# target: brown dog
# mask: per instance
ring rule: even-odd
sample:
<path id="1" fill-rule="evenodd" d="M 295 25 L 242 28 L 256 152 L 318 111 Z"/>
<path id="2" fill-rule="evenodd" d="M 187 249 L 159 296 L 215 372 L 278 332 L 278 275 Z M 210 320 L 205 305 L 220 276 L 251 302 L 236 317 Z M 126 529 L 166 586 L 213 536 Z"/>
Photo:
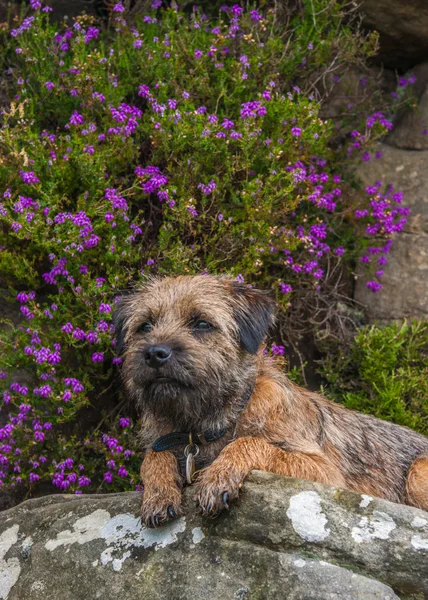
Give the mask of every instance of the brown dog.
<path id="1" fill-rule="evenodd" d="M 428 510 L 428 438 L 403 427 L 349 410 L 290 382 L 263 352 L 263 340 L 273 320 L 274 304 L 266 294 L 223 277 L 191 276 L 153 280 L 132 295 L 121 300 L 115 311 L 115 323 L 118 340 L 118 352 L 123 354 L 123 376 L 128 393 L 137 402 L 142 415 L 141 441 L 146 453 L 140 470 L 144 489 L 142 504 L 142 520 L 151 527 L 181 514 L 181 489 L 185 480 L 192 481 L 193 461 L 199 471 L 196 498 L 204 514 L 214 515 L 235 499 L 245 477 L 253 469 L 321 482 L 412 505 Z"/>

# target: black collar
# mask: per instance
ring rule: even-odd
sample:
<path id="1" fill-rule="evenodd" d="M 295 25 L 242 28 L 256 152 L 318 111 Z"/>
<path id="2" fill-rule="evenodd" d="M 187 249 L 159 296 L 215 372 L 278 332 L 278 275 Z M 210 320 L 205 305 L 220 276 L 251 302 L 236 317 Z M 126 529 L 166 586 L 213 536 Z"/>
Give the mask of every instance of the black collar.
<path id="1" fill-rule="evenodd" d="M 159 438 L 155 441 L 152 447 L 153 451 L 160 452 L 181 445 L 205 445 L 211 442 L 216 441 L 225 435 L 227 428 L 219 430 L 208 429 L 202 432 L 191 432 L 185 433 L 177 432 L 173 432 Z M 244 409 L 250 398 L 253 392 L 255 385 L 253 382 L 247 390 L 242 399 L 240 407 L 242 411 Z"/>

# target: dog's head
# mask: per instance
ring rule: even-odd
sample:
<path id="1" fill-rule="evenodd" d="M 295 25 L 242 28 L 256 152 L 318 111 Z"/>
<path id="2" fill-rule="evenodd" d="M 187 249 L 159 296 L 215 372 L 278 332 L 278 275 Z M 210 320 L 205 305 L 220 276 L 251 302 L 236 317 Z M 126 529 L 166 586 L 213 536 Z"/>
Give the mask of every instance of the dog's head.
<path id="1" fill-rule="evenodd" d="M 118 352 L 123 358 L 123 374 L 126 388 L 142 407 L 147 406 L 156 414 L 180 417 L 185 421 L 192 417 L 197 420 L 222 408 L 248 386 L 250 379 L 255 377 L 255 367 L 267 330 L 273 321 L 274 303 L 265 293 L 223 277 L 204 276 L 155 279 L 117 304 L 114 316 Z"/>

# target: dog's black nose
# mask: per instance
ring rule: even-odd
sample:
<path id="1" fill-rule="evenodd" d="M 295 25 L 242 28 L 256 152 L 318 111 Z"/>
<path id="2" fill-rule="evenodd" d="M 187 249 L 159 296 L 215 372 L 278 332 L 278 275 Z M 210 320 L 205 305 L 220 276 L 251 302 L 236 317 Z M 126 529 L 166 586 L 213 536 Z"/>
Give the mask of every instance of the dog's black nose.
<path id="1" fill-rule="evenodd" d="M 172 350 L 169 346 L 163 345 L 156 345 L 149 348 L 145 351 L 145 360 L 147 365 L 153 368 L 157 369 L 164 365 L 172 356 Z"/>

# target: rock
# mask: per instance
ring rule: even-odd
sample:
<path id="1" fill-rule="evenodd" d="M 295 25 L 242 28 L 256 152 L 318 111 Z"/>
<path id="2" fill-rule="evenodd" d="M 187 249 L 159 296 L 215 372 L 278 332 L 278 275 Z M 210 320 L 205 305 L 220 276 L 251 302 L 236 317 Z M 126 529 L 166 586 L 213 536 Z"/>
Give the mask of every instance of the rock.
<path id="1" fill-rule="evenodd" d="M 336 130 L 336 134 L 332 140 L 334 145 L 340 145 L 345 140 L 344 136 L 355 129 L 355 124 L 359 119 L 375 112 L 384 110 L 384 106 L 390 104 L 391 94 L 397 87 L 397 78 L 394 71 L 374 66 L 370 67 L 350 66 L 345 72 L 331 73 L 314 75 L 313 85 L 317 91 L 317 95 L 321 101 L 320 118 L 332 121 Z"/>
<path id="2" fill-rule="evenodd" d="M 386 143 L 399 148 L 413 150 L 428 150 L 428 63 L 423 63 L 414 69 L 413 72 L 417 79 L 413 90 L 417 100 L 417 104 L 405 110 L 400 112 L 393 129 L 386 139 Z"/>
<path id="3" fill-rule="evenodd" d="M 426 318 L 428 314 L 428 151 L 408 151 L 395 148 L 381 143 L 376 149 L 382 151 L 382 158 L 365 163 L 357 170 L 364 186 L 373 185 L 376 180 L 393 184 L 395 189 L 404 193 L 404 204 L 411 207 L 411 211 L 404 231 L 396 235 L 382 279 L 383 289 L 379 292 L 374 294 L 364 286 L 368 278 L 368 274 L 364 269 L 360 270 L 355 292 L 355 299 L 365 306 L 370 320 L 389 321 L 415 317 Z"/>
<path id="4" fill-rule="evenodd" d="M 244 485 L 240 500 L 225 514 L 214 520 L 201 519 L 194 506 L 191 488 L 185 491 L 185 516 L 153 531 L 142 527 L 138 518 L 139 494 L 135 493 L 84 496 L 58 495 L 28 501 L 0 515 L 0 597 L 4 600 L 73 600 L 80 598 L 112 600 L 117 598 L 155 600 L 251 599 L 332 600 L 336 599 L 391 600 L 398 598 L 397 593 L 428 595 L 428 513 L 409 507 L 323 485 L 254 471 Z"/>
<path id="5" fill-rule="evenodd" d="M 428 58 L 428 5 L 426 0 L 363 0 L 359 5 L 359 10 L 363 17 L 363 22 L 366 27 L 378 31 L 380 35 L 380 44 L 381 50 L 378 58 L 388 67 L 404 70 Z"/>
<path id="6" fill-rule="evenodd" d="M 376 102 L 389 101 L 391 92 L 395 90 L 397 85 L 397 79 L 395 71 L 374 67 L 352 66 L 338 76 L 338 80 L 335 80 L 333 74 L 329 73 L 319 78 L 316 88 L 322 101 L 320 116 L 324 119 L 332 119 L 335 123 L 339 118 L 342 122 L 344 116 L 355 113 L 357 107 L 365 107 L 365 114 L 368 114 L 367 105 L 373 105 L 376 109 Z M 348 115 L 349 129 L 354 124 Z"/>

